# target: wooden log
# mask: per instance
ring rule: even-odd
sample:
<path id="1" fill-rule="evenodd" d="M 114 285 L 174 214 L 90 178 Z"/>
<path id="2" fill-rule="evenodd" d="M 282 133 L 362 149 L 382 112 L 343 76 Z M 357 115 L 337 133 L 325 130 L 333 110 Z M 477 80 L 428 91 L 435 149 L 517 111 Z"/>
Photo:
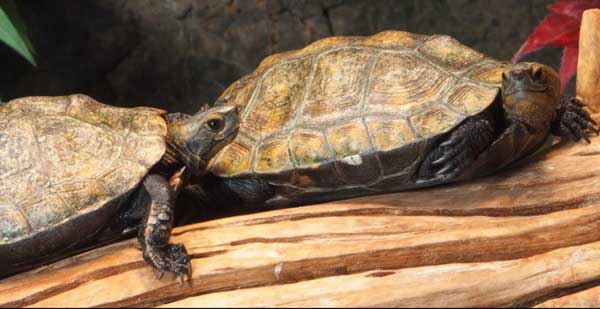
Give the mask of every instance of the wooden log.
<path id="1" fill-rule="evenodd" d="M 157 281 L 154 271 L 143 260 L 134 239 L 94 250 L 39 269 L 0 281 L 0 306 L 191 306 L 496 306 L 535 305 L 600 280 L 600 137 L 593 137 L 591 145 L 567 143 L 558 144 L 540 160 L 481 180 L 417 191 L 367 197 L 318 205 L 280 210 L 222 219 L 176 228 L 172 241 L 185 243 L 192 257 L 193 279 L 181 287 L 172 275 Z"/>
<path id="2" fill-rule="evenodd" d="M 600 49 L 600 9 L 588 9 L 583 14 L 580 31 L 578 64 L 577 69 L 577 94 L 583 101 L 587 103 L 591 110 L 596 112 L 600 112 L 600 53 L 598 52 Z"/>
<path id="3" fill-rule="evenodd" d="M 592 288 L 585 289 L 560 297 L 548 300 L 537 305 L 534 307 L 545 308 L 581 308 L 585 307 L 590 308 L 595 308 L 600 307 L 600 287 L 596 286 L 597 282 L 593 282 L 586 287 L 590 287 Z M 587 286 L 582 286 L 584 288 Z"/>

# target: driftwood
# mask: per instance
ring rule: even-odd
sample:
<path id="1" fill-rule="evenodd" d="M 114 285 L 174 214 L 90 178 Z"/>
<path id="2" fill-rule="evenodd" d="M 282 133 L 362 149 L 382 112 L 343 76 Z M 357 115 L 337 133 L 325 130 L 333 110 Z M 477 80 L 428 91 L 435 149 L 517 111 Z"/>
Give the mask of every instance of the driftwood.
<path id="1" fill-rule="evenodd" d="M 135 240 L 129 240 L 101 248 L 25 273 L 0 281 L 0 306 L 275 306 L 449 306 L 458 307 L 489 306 L 600 306 L 600 137 L 593 137 L 591 145 L 567 143 L 556 144 L 541 160 L 480 180 L 424 190 L 360 198 L 319 205 L 280 210 L 223 219 L 177 228 L 172 241 L 185 243 L 193 259 L 193 276 L 182 288 L 171 275 L 157 281 L 154 271 L 143 261 Z M 587 13 L 583 23 L 578 93 L 586 100 L 600 73 L 600 62 L 595 55 L 600 40 L 589 40 L 590 18 Z M 592 110 L 600 111 L 599 95 L 589 99 Z M 581 62 L 593 63 L 596 69 L 582 69 Z"/>
<path id="2" fill-rule="evenodd" d="M 586 102 L 590 103 L 590 108 L 595 112 L 600 112 L 600 86 L 600 58 L 598 55 L 598 49 L 600 46 L 600 9 L 591 9 L 585 11 L 582 18 L 579 42 L 579 53 L 577 71 L 577 95 Z"/>

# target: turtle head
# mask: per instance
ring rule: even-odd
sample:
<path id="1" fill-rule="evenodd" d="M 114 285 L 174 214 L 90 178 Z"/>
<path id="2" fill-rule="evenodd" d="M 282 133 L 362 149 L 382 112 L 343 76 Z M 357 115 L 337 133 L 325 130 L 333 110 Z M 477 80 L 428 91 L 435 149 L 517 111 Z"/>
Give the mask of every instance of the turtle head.
<path id="1" fill-rule="evenodd" d="M 503 73 L 502 76 L 503 83 L 502 90 L 503 104 L 505 112 L 510 120 L 522 125 L 530 131 L 544 130 L 549 127 L 549 124 L 553 119 L 560 100 L 560 80 L 556 71 L 549 66 L 537 63 L 517 63 L 510 70 Z"/>
<path id="2" fill-rule="evenodd" d="M 171 152 L 178 162 L 183 163 L 194 174 L 199 174 L 203 172 L 209 160 L 225 146 L 231 142 L 237 135 L 239 128 L 239 118 L 236 105 L 228 105 L 226 106 L 219 106 L 208 109 L 203 109 L 191 116 L 179 116 L 169 123 L 168 130 L 169 132 L 167 153 Z"/>

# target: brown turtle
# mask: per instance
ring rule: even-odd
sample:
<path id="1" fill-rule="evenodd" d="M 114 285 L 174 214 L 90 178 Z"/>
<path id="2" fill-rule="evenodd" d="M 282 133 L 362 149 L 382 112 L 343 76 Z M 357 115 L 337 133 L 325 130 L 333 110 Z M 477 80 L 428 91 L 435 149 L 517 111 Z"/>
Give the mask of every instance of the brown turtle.
<path id="1" fill-rule="evenodd" d="M 175 272 L 181 278 L 192 271 L 184 245 L 169 243 L 173 221 L 173 208 L 177 193 L 186 180 L 188 171 L 202 172 L 209 159 L 237 135 L 238 119 L 235 107 L 223 106 L 201 111 L 193 116 L 178 114 L 166 115 L 164 111 L 151 108 L 118 108 L 102 104 L 83 94 L 59 97 L 29 97 L 11 101 L 0 107 L 0 230 L 0 277 L 9 275 L 43 262 L 47 262 L 98 240 L 114 238 L 128 231 L 137 230 L 144 258 L 161 273 L 165 271 Z"/>
<path id="2" fill-rule="evenodd" d="M 263 61 L 257 70 L 231 85 L 220 98 L 217 104 L 238 106 L 241 119 L 240 131 L 236 139 L 217 155 L 207 169 L 213 176 L 193 188 L 207 203 L 238 204 L 246 206 L 285 206 L 319 202 L 356 196 L 424 187 L 485 175 L 506 167 L 526 157 L 542 147 L 552 134 L 574 140 L 587 139 L 586 130 L 598 133 L 589 114 L 582 109 L 583 103 L 573 98 L 561 97 L 557 73 L 551 67 L 537 63 L 512 64 L 492 59 L 444 35 L 427 36 L 395 31 L 387 31 L 368 37 L 332 37 L 315 42 L 303 49 L 274 55 Z"/>

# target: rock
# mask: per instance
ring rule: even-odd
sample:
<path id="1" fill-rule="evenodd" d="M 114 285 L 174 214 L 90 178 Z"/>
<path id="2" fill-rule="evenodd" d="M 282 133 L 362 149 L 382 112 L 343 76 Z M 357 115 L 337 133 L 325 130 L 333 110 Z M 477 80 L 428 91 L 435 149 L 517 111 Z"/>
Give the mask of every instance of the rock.
<path id="1" fill-rule="evenodd" d="M 123 106 L 147 105 L 182 112 L 194 112 L 204 103 L 211 103 L 231 83 L 254 69 L 262 59 L 273 53 L 300 48 L 318 39 L 333 35 L 368 35 L 389 29 L 403 30 L 427 34 L 434 33 L 450 34 L 470 46 L 499 59 L 509 59 L 547 12 L 545 7 L 551 0 L 520 1 L 434 0 L 395 1 L 289 0 L 134 0 L 75 1 L 61 0 L 50 1 L 21 0 L 19 6 L 37 53 L 38 67 L 32 68 L 7 47 L 0 45 L 0 57 L 3 61 L 3 73 L 0 77 L 0 95 L 4 100 L 33 95 L 57 95 L 84 93 L 105 102 Z M 531 57 L 558 66 L 559 51 L 545 50 Z"/>

